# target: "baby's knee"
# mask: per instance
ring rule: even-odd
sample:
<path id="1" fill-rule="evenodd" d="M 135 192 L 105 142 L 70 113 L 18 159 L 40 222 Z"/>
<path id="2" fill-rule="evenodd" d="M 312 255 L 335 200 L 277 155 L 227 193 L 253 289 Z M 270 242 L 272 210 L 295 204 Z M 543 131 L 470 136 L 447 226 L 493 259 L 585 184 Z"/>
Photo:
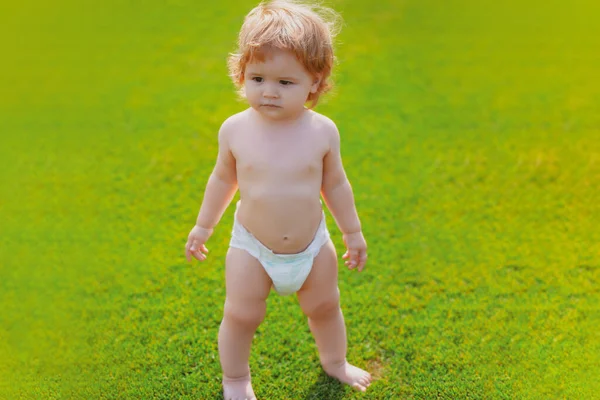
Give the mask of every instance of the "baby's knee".
<path id="1" fill-rule="evenodd" d="M 308 309 L 304 311 L 306 316 L 312 319 L 323 319 L 328 318 L 333 315 L 337 313 L 340 307 L 340 300 L 339 291 L 336 291 L 335 293 L 316 302 Z"/>
<path id="2" fill-rule="evenodd" d="M 266 312 L 266 305 L 263 301 L 262 304 L 245 302 L 247 303 L 238 302 L 234 302 L 226 300 L 224 310 L 224 318 L 225 318 L 234 323 L 253 329 L 257 328 L 264 319 Z"/>

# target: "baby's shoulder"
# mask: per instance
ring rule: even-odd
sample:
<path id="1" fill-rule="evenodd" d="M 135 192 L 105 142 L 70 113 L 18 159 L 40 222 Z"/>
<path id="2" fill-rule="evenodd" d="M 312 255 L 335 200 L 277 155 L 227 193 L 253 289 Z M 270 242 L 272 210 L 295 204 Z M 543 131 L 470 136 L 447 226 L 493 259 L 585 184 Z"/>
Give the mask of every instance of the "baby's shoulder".
<path id="1" fill-rule="evenodd" d="M 226 119 L 224 121 L 221 126 L 220 130 L 229 131 L 233 131 L 241 125 L 247 118 L 247 111 L 243 111 L 232 115 Z"/>
<path id="2" fill-rule="evenodd" d="M 333 137 L 339 137 L 339 132 L 337 126 L 334 121 L 330 118 L 322 114 L 312 111 L 312 115 L 311 122 L 312 126 L 311 128 L 319 132 L 320 134 L 330 138 Z"/>
<path id="3" fill-rule="evenodd" d="M 219 131 L 219 136 L 220 140 L 224 140 L 224 139 L 229 141 L 233 139 L 235 135 L 246 122 L 247 118 L 247 111 L 243 111 L 230 116 L 221 124 Z"/>
<path id="4" fill-rule="evenodd" d="M 315 111 L 311 110 L 311 119 L 310 117 L 311 128 L 326 132 L 337 132 L 337 127 L 334 121 L 330 118 L 326 116 Z"/>

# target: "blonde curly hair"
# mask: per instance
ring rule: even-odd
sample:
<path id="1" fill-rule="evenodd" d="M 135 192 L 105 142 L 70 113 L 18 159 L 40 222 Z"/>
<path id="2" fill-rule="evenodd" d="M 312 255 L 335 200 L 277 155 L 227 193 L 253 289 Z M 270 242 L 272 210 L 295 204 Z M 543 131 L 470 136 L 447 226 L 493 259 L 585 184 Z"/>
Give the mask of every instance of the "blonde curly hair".
<path id="1" fill-rule="evenodd" d="M 245 70 L 248 63 L 257 61 L 262 62 L 266 57 L 265 53 L 268 47 L 291 51 L 311 76 L 320 75 L 321 79 L 316 93 L 310 93 L 307 99 L 311 109 L 315 107 L 321 94 L 325 93 L 332 88 L 330 77 L 335 59 L 333 51 L 333 41 L 339 30 L 340 15 L 329 8 L 315 4 L 308 4 L 290 0 L 272 0 L 263 2 L 249 12 L 244 21 L 239 34 L 237 51 L 229 55 L 228 60 L 229 75 L 238 89 L 240 96 L 245 97 L 243 87 L 245 80 Z"/>

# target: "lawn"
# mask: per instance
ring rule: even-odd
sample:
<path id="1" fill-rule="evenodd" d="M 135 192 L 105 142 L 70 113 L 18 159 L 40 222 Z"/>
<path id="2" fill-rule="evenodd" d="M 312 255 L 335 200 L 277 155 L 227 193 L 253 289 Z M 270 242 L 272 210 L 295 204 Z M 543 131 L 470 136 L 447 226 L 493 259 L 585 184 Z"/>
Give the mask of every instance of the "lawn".
<path id="1" fill-rule="evenodd" d="M 369 370 L 378 378 L 365 395 L 341 386 L 321 373 L 314 343 L 295 297 L 269 296 L 267 318 L 257 332 L 250 361 L 255 391 L 260 399 L 600 399 L 600 111 L 600 36 L 595 25 L 600 6 L 594 1 L 478 1 L 338 0 L 327 2 L 343 15 L 345 23 L 337 41 L 336 91 L 327 95 L 316 109 L 336 121 L 341 132 L 343 158 L 369 245 L 369 263 L 362 275 L 342 269 L 339 284 L 348 328 L 350 361 Z M 230 206 L 207 246 L 212 250 L 206 263 L 186 263 L 183 251 L 216 155 L 218 127 L 226 117 L 245 108 L 227 77 L 225 58 L 234 47 L 239 24 L 256 2 L 244 0 L 209 3 L 186 0 L 134 2 L 77 2 L 62 0 L 57 3 L 26 2 L 4 7 L 0 21 L 2 52 L 0 110 L 0 399 L 221 399 L 217 336 L 225 296 L 223 265 L 234 211 Z M 341 254 L 342 237 L 328 213 L 329 228 Z"/>

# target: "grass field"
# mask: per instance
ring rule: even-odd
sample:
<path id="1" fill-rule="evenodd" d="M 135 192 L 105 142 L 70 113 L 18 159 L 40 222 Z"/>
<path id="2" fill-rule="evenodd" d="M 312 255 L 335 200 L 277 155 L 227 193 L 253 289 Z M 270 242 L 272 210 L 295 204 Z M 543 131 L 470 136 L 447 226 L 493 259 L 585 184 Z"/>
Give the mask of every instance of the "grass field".
<path id="1" fill-rule="evenodd" d="M 349 359 L 378 377 L 365 395 L 343 387 L 322 374 L 310 332 L 294 297 L 269 296 L 267 319 L 258 330 L 251 358 L 255 391 L 260 399 L 600 399 L 600 108 L 598 3 L 591 1 L 392 1 L 329 1 L 346 20 L 337 47 L 336 89 L 316 108 L 336 121 L 342 135 L 342 153 L 369 245 L 369 264 L 361 275 L 342 270 L 339 282 L 349 335 Z M 216 133 L 224 118 L 245 108 L 236 98 L 226 70 L 225 57 L 232 50 L 241 21 L 255 2 L 238 0 L 204 3 L 187 0 L 132 2 L 115 1 L 72 3 L 65 0 L 50 5 L 36 1 L 1 7 L 0 28 L 4 58 L 0 70 L 0 326 L 0 399 L 221 399 L 217 339 L 224 298 L 223 264 L 233 215 L 230 207 L 207 246 L 212 250 L 208 262 L 187 264 L 183 256 L 185 240 L 193 224 L 216 153 Z M 330 217 L 332 237 L 341 252 L 341 236 Z"/>

